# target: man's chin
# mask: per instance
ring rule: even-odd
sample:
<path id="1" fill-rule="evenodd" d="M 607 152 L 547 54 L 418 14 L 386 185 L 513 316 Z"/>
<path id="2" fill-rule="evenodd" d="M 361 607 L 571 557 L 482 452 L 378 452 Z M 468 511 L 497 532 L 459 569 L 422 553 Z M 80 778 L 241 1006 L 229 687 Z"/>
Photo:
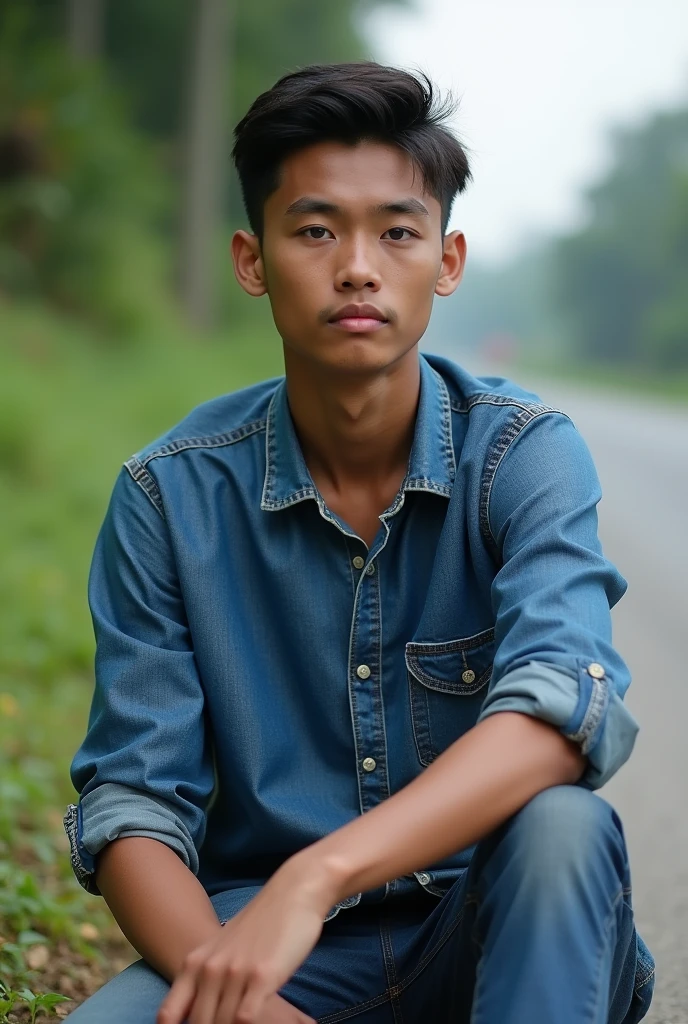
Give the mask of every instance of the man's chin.
<path id="1" fill-rule="evenodd" d="M 317 346 L 286 346 L 300 358 L 332 373 L 361 374 L 367 375 L 381 373 L 401 360 L 417 347 L 418 341 L 401 341 L 397 338 L 387 340 L 382 337 L 383 331 L 366 334 L 356 334 L 348 335 L 342 340 L 333 345 L 331 339 Z"/>

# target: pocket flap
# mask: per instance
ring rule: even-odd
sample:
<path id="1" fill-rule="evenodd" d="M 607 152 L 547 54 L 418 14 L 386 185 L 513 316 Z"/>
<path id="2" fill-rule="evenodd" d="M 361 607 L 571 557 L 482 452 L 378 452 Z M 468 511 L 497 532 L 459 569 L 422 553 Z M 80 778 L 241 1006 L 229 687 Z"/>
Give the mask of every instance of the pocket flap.
<path id="1" fill-rule="evenodd" d="M 438 643 L 406 643 L 405 654 L 407 668 L 416 679 L 428 688 L 444 692 L 469 695 L 478 691 L 487 683 L 491 675 L 495 651 L 494 629 L 492 628 L 469 637 Z"/>

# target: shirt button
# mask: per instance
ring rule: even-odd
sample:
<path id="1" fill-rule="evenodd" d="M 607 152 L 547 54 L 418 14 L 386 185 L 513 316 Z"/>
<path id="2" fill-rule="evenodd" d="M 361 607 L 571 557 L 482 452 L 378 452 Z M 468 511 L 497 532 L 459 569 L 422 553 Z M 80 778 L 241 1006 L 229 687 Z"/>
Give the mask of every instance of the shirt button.
<path id="1" fill-rule="evenodd" d="M 370 563 L 367 568 L 366 570 L 366 574 L 370 576 L 374 574 L 375 572 L 375 567 L 374 563 Z"/>
<path id="2" fill-rule="evenodd" d="M 363 760 L 362 765 L 365 771 L 369 772 L 374 770 L 376 766 L 376 762 L 372 757 L 368 757 Z"/>
<path id="3" fill-rule="evenodd" d="M 369 678 L 371 674 L 370 668 L 365 664 L 360 664 L 356 670 L 356 672 L 359 678 L 364 680 Z"/>
<path id="4" fill-rule="evenodd" d="M 422 872 L 417 875 L 418 880 L 422 885 L 426 885 L 430 883 L 431 879 L 430 875 L 426 872 Z"/>
<path id="5" fill-rule="evenodd" d="M 587 671 L 589 675 L 596 679 L 602 679 L 605 675 L 605 670 L 601 664 L 597 663 L 592 663 L 588 666 Z"/>
<path id="6" fill-rule="evenodd" d="M 467 684 L 471 684 L 475 679 L 475 672 L 469 669 L 462 672 L 462 678 L 463 682 Z"/>
<path id="7" fill-rule="evenodd" d="M 353 558 L 352 562 L 354 567 L 358 570 L 362 569 L 365 564 L 365 560 L 362 556 L 358 555 Z"/>

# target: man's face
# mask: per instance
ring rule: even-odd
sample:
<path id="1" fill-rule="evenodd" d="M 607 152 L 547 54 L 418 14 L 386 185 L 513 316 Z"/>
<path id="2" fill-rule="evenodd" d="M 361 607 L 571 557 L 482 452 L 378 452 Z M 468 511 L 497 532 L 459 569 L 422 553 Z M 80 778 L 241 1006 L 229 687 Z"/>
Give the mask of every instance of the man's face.
<path id="1" fill-rule="evenodd" d="M 265 202 L 263 243 L 259 248 L 256 237 L 238 231 L 233 246 L 236 273 L 242 286 L 254 294 L 267 290 L 276 326 L 287 348 L 297 357 L 338 370 L 376 372 L 394 363 L 415 346 L 426 329 L 435 292 L 447 294 L 457 286 L 463 263 L 463 236 L 457 232 L 443 240 L 440 203 L 422 189 L 421 177 L 408 156 L 396 147 L 367 141 L 353 146 L 330 142 L 316 144 L 289 157 L 281 167 L 279 188 Z M 249 288 L 242 278 L 243 264 L 251 265 L 245 246 L 252 246 L 254 280 Z"/>

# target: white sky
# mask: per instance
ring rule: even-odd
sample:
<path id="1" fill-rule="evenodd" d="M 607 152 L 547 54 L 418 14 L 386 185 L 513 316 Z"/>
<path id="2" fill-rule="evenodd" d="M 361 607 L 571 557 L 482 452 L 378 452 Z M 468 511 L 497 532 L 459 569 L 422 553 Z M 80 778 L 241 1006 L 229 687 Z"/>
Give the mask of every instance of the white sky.
<path id="1" fill-rule="evenodd" d="M 582 189 L 597 178 L 608 161 L 606 130 L 610 125 L 633 123 L 655 109 L 688 101 L 688 2 L 682 0 L 416 0 L 410 11 L 386 6 L 367 19 L 368 36 L 377 59 L 394 65 L 424 69 L 443 90 L 449 88 L 462 99 L 456 128 L 472 150 L 473 183 L 455 205 L 450 227 L 465 230 L 471 252 L 483 259 L 496 260 L 509 257 L 527 238 L 573 225 L 583 216 Z"/>

